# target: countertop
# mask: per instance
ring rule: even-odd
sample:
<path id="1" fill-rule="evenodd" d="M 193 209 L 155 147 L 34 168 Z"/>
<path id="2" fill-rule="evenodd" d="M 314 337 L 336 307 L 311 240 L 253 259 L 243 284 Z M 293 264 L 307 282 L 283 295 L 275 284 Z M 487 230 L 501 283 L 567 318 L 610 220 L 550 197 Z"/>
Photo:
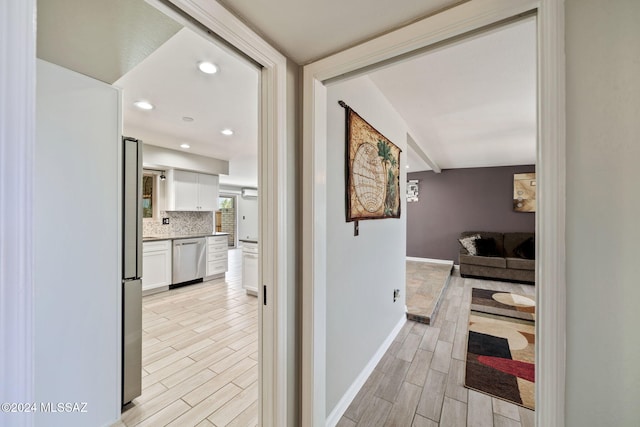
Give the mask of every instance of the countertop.
<path id="1" fill-rule="evenodd" d="M 244 239 L 240 238 L 242 239 L 237 239 L 241 242 L 252 243 L 256 243 L 257 245 L 258 241 L 257 238 L 250 238 Z"/>
<path id="2" fill-rule="evenodd" d="M 207 233 L 185 234 L 158 235 L 152 236 L 143 236 L 143 242 L 180 239 L 187 238 L 207 237 L 212 236 L 226 236 L 230 233 L 222 232 L 217 232 L 215 233 Z"/>

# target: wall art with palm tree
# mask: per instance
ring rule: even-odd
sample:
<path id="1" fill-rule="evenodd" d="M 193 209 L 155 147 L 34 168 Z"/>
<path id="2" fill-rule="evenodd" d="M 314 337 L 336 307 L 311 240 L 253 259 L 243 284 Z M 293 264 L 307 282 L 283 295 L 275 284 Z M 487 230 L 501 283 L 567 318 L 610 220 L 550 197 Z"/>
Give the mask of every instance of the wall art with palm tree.
<path id="1" fill-rule="evenodd" d="M 340 105 L 346 109 L 346 218 L 347 222 L 367 219 L 400 218 L 400 157 L 401 149 L 394 144 L 348 106 L 340 100 Z"/>

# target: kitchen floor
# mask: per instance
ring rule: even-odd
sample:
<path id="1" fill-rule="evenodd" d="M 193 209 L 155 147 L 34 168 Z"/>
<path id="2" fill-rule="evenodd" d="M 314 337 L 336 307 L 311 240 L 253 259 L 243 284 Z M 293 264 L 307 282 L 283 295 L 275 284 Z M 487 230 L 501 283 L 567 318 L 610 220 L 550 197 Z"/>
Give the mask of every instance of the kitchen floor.
<path id="1" fill-rule="evenodd" d="M 242 254 L 240 249 L 230 249 L 229 254 L 229 270 L 224 278 L 187 286 L 143 297 L 143 392 L 122 415 L 122 426 L 227 426 L 248 427 L 258 425 L 258 352 L 257 297 L 247 296 L 241 285 Z"/>

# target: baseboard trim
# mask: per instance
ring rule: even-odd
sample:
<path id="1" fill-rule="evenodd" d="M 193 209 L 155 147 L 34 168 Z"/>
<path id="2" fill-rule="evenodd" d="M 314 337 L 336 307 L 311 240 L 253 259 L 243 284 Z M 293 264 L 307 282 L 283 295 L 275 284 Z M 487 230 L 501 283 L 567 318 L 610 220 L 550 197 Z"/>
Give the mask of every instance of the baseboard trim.
<path id="1" fill-rule="evenodd" d="M 460 269 L 460 265 L 458 264 L 454 264 L 454 269 L 459 271 Z"/>
<path id="2" fill-rule="evenodd" d="M 338 423 L 359 391 L 365 383 L 396 337 L 406 322 L 407 320 L 404 312 L 402 317 L 388 336 L 352 384 L 347 390 L 336 406 L 329 415 L 326 420 L 326 427 L 335 427 Z"/>
<path id="3" fill-rule="evenodd" d="M 449 260 L 433 259 L 429 258 L 411 257 L 406 257 L 406 260 L 409 261 L 426 262 L 440 264 L 450 265 L 454 266 L 454 261 Z"/>

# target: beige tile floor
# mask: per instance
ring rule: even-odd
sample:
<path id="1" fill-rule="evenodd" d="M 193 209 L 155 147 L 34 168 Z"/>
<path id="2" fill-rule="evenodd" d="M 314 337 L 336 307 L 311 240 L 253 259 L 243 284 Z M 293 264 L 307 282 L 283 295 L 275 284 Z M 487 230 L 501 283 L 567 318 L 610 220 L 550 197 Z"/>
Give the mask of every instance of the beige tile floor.
<path id="1" fill-rule="evenodd" d="M 471 299 L 471 287 L 480 287 L 532 295 L 536 292 L 534 286 L 462 278 L 455 271 L 431 325 L 408 321 L 338 423 L 338 427 L 372 427 L 376 426 L 413 427 L 534 427 L 534 412 L 518 406 L 463 387 L 468 322 Z"/>
<path id="2" fill-rule="evenodd" d="M 122 415 L 122 426 L 227 426 L 248 427 L 257 425 L 258 367 L 257 298 L 246 295 L 241 286 L 241 250 L 229 250 L 229 269 L 225 278 L 188 286 L 144 297 L 143 302 L 143 392 Z"/>
<path id="3" fill-rule="evenodd" d="M 405 292 L 406 298 L 407 312 L 411 319 L 427 324 L 431 324 L 431 318 L 437 309 L 437 305 L 448 281 L 453 266 L 450 264 L 440 264 L 428 262 L 416 261 L 408 261 L 406 263 L 406 287 Z"/>

